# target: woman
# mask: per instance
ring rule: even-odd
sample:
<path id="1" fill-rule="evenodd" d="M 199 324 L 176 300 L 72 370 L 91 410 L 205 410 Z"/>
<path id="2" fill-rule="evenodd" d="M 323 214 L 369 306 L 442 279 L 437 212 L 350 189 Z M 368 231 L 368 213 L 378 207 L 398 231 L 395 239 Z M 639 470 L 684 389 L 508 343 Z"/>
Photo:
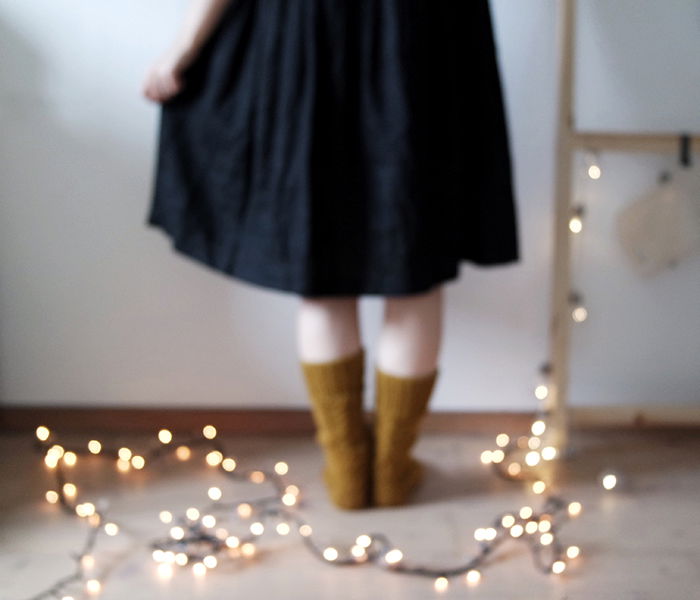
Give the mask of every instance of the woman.
<path id="1" fill-rule="evenodd" d="M 457 279 L 461 260 L 484 266 L 519 261 L 518 242 L 508 141 L 488 0 L 192 0 L 181 31 L 170 49 L 150 68 L 142 89 L 146 98 L 162 104 L 153 204 L 147 221 L 171 236 L 174 249 L 208 267 L 251 284 L 298 295 L 298 356 L 311 403 L 317 440 L 325 455 L 324 481 L 334 505 L 346 509 L 404 504 L 423 477 L 423 464 L 410 453 L 437 379 L 442 332 L 444 283 Z M 362 294 L 384 296 L 385 308 L 375 367 L 375 427 L 363 420 L 364 352 L 358 322 L 358 301 Z"/>

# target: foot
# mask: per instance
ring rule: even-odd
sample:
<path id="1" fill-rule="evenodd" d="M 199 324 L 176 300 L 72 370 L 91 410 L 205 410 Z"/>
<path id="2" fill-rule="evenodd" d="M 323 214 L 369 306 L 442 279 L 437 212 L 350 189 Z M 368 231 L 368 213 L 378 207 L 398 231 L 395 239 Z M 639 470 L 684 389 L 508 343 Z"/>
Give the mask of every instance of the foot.
<path id="1" fill-rule="evenodd" d="M 400 469 L 395 463 L 381 464 L 375 464 L 374 475 L 373 506 L 395 506 L 405 504 L 423 479 L 425 470 L 423 462 L 410 455 Z"/>

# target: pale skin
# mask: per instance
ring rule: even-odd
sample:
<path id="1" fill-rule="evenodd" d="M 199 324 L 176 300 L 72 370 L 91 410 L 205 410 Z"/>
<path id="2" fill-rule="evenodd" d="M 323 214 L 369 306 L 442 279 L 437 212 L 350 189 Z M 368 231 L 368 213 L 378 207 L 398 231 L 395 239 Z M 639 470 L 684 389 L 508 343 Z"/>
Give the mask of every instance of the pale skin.
<path id="1" fill-rule="evenodd" d="M 443 285 L 438 285 L 427 292 L 403 296 L 386 296 L 381 327 L 377 342 L 376 365 L 386 372 L 397 376 L 414 377 L 430 373 L 437 367 L 442 338 L 444 293 Z M 297 317 L 297 349 L 299 359 L 306 362 L 323 362 L 332 360 L 355 353 L 361 346 L 361 331 L 358 314 L 359 296 L 325 297 L 310 297 L 300 296 Z M 186 83 L 183 73 L 196 57 L 199 51 L 220 20 L 227 6 L 235 0 L 191 0 L 180 29 L 172 44 L 150 67 L 143 82 L 142 93 L 147 99 L 159 103 L 165 102 L 180 92 Z"/>

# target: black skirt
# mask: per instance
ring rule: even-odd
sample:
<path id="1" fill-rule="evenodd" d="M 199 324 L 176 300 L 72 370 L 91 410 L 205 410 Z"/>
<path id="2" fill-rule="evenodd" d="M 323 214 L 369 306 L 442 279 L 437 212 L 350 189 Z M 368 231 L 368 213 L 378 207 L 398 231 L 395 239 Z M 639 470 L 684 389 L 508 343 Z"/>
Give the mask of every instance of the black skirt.
<path id="1" fill-rule="evenodd" d="M 252 284 L 306 296 L 369 295 L 405 295 L 429 291 L 434 285 L 457 278 L 462 259 L 483 267 L 519 261 L 518 238 L 507 127 L 488 0 L 232 0 L 220 23 L 186 73 L 184 90 L 161 106 L 156 162 L 148 224 L 159 228 L 171 238 L 173 249 L 214 270 Z"/>

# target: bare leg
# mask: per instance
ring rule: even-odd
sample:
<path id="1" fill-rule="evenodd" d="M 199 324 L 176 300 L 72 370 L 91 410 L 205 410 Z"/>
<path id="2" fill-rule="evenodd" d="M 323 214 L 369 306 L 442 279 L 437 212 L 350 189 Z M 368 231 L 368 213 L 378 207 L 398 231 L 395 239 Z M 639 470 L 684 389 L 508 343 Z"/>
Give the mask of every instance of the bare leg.
<path id="1" fill-rule="evenodd" d="M 384 321 L 378 340 L 377 365 L 387 373 L 403 377 L 424 375 L 436 369 L 442 338 L 443 314 L 443 285 L 438 285 L 427 293 L 400 297 L 385 297 Z"/>
<path id="2" fill-rule="evenodd" d="M 333 360 L 350 354 L 359 350 L 361 342 L 358 314 L 358 296 L 332 297 L 307 297 L 301 296 L 297 322 L 297 342 L 299 359 L 306 362 L 319 362 Z"/>

